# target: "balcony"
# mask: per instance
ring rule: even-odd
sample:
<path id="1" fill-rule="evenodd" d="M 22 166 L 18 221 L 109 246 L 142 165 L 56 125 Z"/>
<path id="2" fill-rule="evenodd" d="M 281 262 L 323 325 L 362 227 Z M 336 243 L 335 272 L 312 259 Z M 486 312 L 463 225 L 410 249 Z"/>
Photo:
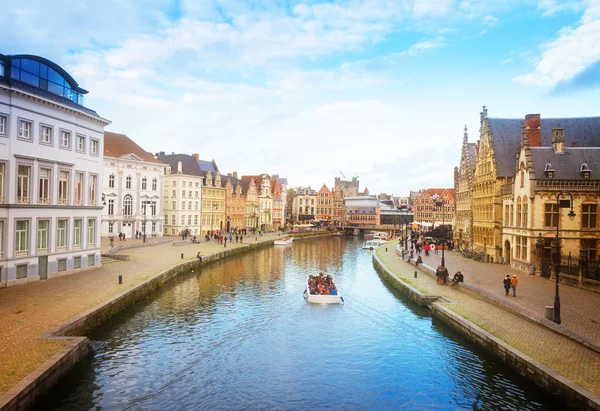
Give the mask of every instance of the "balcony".
<path id="1" fill-rule="evenodd" d="M 39 199 L 38 203 L 41 204 L 50 204 L 50 199 L 48 198 L 39 198 Z"/>
<path id="2" fill-rule="evenodd" d="M 25 197 L 17 196 L 17 204 L 28 204 L 30 203 L 30 199 L 29 197 Z"/>
<path id="3" fill-rule="evenodd" d="M 24 256 L 28 256 L 28 250 L 21 250 L 19 251 L 15 251 L 15 256 L 17 257 Z"/>

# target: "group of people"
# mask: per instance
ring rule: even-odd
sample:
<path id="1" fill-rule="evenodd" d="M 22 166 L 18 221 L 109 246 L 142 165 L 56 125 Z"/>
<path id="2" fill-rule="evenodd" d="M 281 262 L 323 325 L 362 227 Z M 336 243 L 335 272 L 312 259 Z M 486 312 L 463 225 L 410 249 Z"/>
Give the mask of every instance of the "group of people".
<path id="1" fill-rule="evenodd" d="M 214 233 L 212 237 L 216 240 L 217 244 L 225 245 L 223 246 L 226 247 L 228 241 L 229 241 L 231 245 L 235 239 L 235 243 L 243 243 L 243 235 L 234 235 L 230 233 L 228 236 L 227 233 L 221 234 Z M 205 241 L 209 241 L 211 237 L 207 233 L 205 236 Z"/>
<path id="2" fill-rule="evenodd" d="M 516 297 L 516 289 L 518 285 L 518 279 L 516 275 L 511 276 L 507 274 L 503 281 L 503 283 L 505 290 L 505 295 L 508 296 L 509 294 L 509 290 L 512 289 L 513 291 L 513 297 Z"/>
<path id="3" fill-rule="evenodd" d="M 315 276 L 309 275 L 308 281 L 309 293 L 312 295 L 338 295 L 338 291 L 332 278 L 330 275 L 324 276 L 322 272 Z"/>

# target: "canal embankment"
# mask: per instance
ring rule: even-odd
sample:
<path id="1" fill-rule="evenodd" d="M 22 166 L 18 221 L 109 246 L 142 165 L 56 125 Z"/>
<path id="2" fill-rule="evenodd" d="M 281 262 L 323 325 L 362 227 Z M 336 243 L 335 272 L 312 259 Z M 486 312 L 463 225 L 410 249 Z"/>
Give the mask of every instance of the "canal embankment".
<path id="1" fill-rule="evenodd" d="M 198 269 L 203 265 L 261 248 L 272 246 L 274 241 L 280 235 L 264 235 L 244 238 L 245 243 L 220 245 L 213 241 L 193 244 L 184 244 L 175 248 L 171 243 L 155 244 L 150 247 L 138 247 L 111 253 L 112 257 L 128 255 L 129 260 L 117 257 L 120 261 L 83 273 L 20 287 L 15 287 L 1 290 L 0 296 L 5 304 L 0 309 L 0 330 L 5 338 L 0 364 L 0 410 L 9 411 L 25 409 L 55 384 L 80 360 L 89 352 L 88 343 L 85 333 L 101 324 L 122 310 L 136 303 L 183 273 Z M 304 239 L 329 235 L 329 232 L 315 232 L 298 239 Z M 40 313 L 39 306 L 46 308 Z"/>
<path id="2" fill-rule="evenodd" d="M 597 377 L 600 370 L 600 356 L 593 350 L 542 325 L 529 320 L 500 306 L 448 285 L 438 285 L 433 277 L 404 262 L 396 255 L 394 247 L 390 244 L 387 251 L 385 245 L 373 253 L 374 266 L 383 279 L 394 288 L 398 290 L 420 305 L 429 307 L 433 315 L 451 326 L 476 344 L 495 355 L 522 375 L 552 393 L 575 403 L 584 408 L 596 410 L 600 410 L 600 384 Z"/>

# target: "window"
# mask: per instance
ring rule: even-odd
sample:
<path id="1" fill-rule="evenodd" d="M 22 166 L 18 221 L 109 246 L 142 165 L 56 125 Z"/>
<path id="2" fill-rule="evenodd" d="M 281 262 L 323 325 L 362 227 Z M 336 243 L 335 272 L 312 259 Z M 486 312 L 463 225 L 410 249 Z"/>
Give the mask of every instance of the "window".
<path id="1" fill-rule="evenodd" d="M 50 202 L 49 193 L 50 195 L 50 178 L 51 170 L 46 168 L 41 168 L 39 178 L 39 204 L 49 204 Z"/>
<path id="2" fill-rule="evenodd" d="M 181 193 L 182 198 L 185 198 L 186 191 L 184 189 Z"/>
<path id="3" fill-rule="evenodd" d="M 155 216 L 156 214 L 157 209 L 156 205 L 156 201 L 152 201 L 151 204 L 151 215 Z"/>
<path id="4" fill-rule="evenodd" d="M 582 204 L 582 228 L 597 228 L 596 222 L 597 218 L 597 204 Z"/>
<path id="5" fill-rule="evenodd" d="M 0 115 L 0 135 L 4 135 L 3 136 L 7 135 L 8 119 L 6 115 Z"/>
<path id="6" fill-rule="evenodd" d="M 523 201 L 523 206 L 522 211 L 523 209 L 522 226 L 523 228 L 527 228 L 528 224 L 528 203 L 527 198 L 524 198 Z"/>
<path id="7" fill-rule="evenodd" d="M 52 144 L 52 127 L 45 125 L 41 125 L 40 136 L 40 143 L 45 144 Z"/>
<path id="8" fill-rule="evenodd" d="M 521 227 L 522 210 L 521 199 L 519 198 L 517 199 L 518 203 L 517 206 L 516 223 L 516 227 Z"/>
<path id="9" fill-rule="evenodd" d="M 29 204 L 29 189 L 30 183 L 29 185 L 31 170 L 31 166 L 19 165 L 18 168 L 17 196 L 17 203 L 22 203 Z"/>
<path id="10" fill-rule="evenodd" d="M 66 271 L 67 263 L 67 259 L 58 259 L 58 272 Z"/>
<path id="11" fill-rule="evenodd" d="M 74 269 L 78 269 L 81 268 L 81 256 L 77 256 L 73 258 L 74 264 Z"/>
<path id="12" fill-rule="evenodd" d="M 527 259 L 528 261 L 528 238 L 526 237 L 522 237 L 521 241 L 522 243 L 522 251 L 521 258 L 526 261 Z"/>
<path id="13" fill-rule="evenodd" d="M 131 176 L 127 176 L 126 179 L 126 189 L 131 189 L 132 182 L 132 178 Z"/>
<path id="14" fill-rule="evenodd" d="M 558 205 L 556 204 L 545 204 L 544 217 L 544 226 L 547 227 L 557 227 L 558 225 Z"/>
<path id="15" fill-rule="evenodd" d="M 61 250 L 65 250 L 67 246 L 67 220 L 65 219 L 61 219 L 57 220 L 57 236 L 56 243 L 57 251 Z"/>
<path id="16" fill-rule="evenodd" d="M 124 215 L 127 216 L 131 216 L 132 214 L 133 208 L 133 204 L 131 195 L 126 195 L 124 198 L 124 203 L 123 201 L 124 207 Z"/>
<path id="17" fill-rule="evenodd" d="M 176 190 L 173 190 L 172 193 L 172 197 L 176 197 Z"/>
<path id="18" fill-rule="evenodd" d="M 520 259 L 521 257 L 521 237 L 517 236 L 516 238 L 515 257 L 516 259 Z"/>
<path id="19" fill-rule="evenodd" d="M 141 189 L 144 190 L 148 189 L 147 188 L 147 179 L 148 178 L 144 177 L 142 179 L 142 185 Z"/>
<path id="20" fill-rule="evenodd" d="M 87 239 L 88 245 L 94 246 L 96 242 L 95 224 L 96 220 L 92 218 L 88 219 L 88 235 Z"/>
<path id="21" fill-rule="evenodd" d="M 188 203 L 188 209 L 191 210 L 192 210 L 192 203 L 190 200 Z"/>
<path id="22" fill-rule="evenodd" d="M 192 215 L 188 215 L 188 225 L 191 225 L 192 223 Z"/>
<path id="23" fill-rule="evenodd" d="M 84 178 L 84 174 L 80 172 L 76 173 L 76 190 L 75 195 L 76 205 L 83 205 L 83 198 Z"/>
<path id="24" fill-rule="evenodd" d="M 48 243 L 49 220 L 38 220 L 38 228 L 37 232 L 38 234 L 37 240 L 37 244 L 38 254 L 44 254 L 48 253 L 49 246 Z"/>
<path id="25" fill-rule="evenodd" d="M 155 177 L 152 181 L 152 190 L 155 191 L 157 190 L 157 180 Z"/>
<path id="26" fill-rule="evenodd" d="M 82 243 L 82 219 L 75 219 L 74 221 L 73 242 L 73 246 L 76 248 L 80 248 Z"/>
<path id="27" fill-rule="evenodd" d="M 156 232 L 156 223 L 153 221 L 151 225 L 151 231 L 152 233 Z"/>
<path id="28" fill-rule="evenodd" d="M 581 242 L 581 247 L 580 252 L 585 253 L 587 253 L 587 255 L 589 262 L 595 262 L 597 258 L 597 240 L 595 239 L 582 239 Z"/>
<path id="29" fill-rule="evenodd" d="M 15 251 L 15 256 L 21 256 L 28 255 L 28 227 L 29 221 L 25 220 L 17 220 L 16 223 L 16 228 Z"/>
<path id="30" fill-rule="evenodd" d="M 182 183 L 182 187 L 186 187 L 186 183 L 184 180 Z"/>
<path id="31" fill-rule="evenodd" d="M 32 138 L 32 123 L 31 121 L 23 120 L 19 120 L 19 138 L 24 139 L 31 140 Z"/>
<path id="32" fill-rule="evenodd" d="M 18 279 L 27 278 L 27 264 L 19 264 L 21 265 L 16 265 L 16 278 Z"/>
<path id="33" fill-rule="evenodd" d="M 115 186 L 115 176 L 114 174 L 110 174 L 109 177 L 109 188 L 114 188 Z"/>
<path id="34" fill-rule="evenodd" d="M 90 154 L 95 156 L 98 155 L 99 149 L 99 141 L 95 139 L 91 139 L 90 142 Z"/>
<path id="35" fill-rule="evenodd" d="M 70 149 L 71 145 L 71 134 L 70 132 L 65 130 L 61 130 L 60 133 L 60 146 L 61 148 Z"/>
<path id="36" fill-rule="evenodd" d="M 514 205 L 511 204 L 510 207 L 510 217 L 509 215 L 510 221 L 510 225 L 513 226 L 514 224 Z"/>
<path id="37" fill-rule="evenodd" d="M 181 225 L 185 225 L 185 215 L 182 215 L 181 218 Z"/>
<path id="38" fill-rule="evenodd" d="M 59 197 L 58 202 L 63 205 L 68 204 L 68 186 L 69 172 L 67 171 L 61 170 L 59 173 L 59 180 L 58 195 Z"/>
<path id="39" fill-rule="evenodd" d="M 197 225 L 198 223 L 198 215 L 194 215 L 194 225 Z"/>
<path id="40" fill-rule="evenodd" d="M 108 215 L 114 215 L 114 199 L 109 199 L 108 202 Z"/>
<path id="41" fill-rule="evenodd" d="M 85 152 L 85 136 L 81 135 L 77 135 L 76 139 L 77 141 L 76 146 L 76 150 L 79 152 Z"/>
<path id="42" fill-rule="evenodd" d="M 176 225 L 176 217 L 174 214 L 172 217 L 172 225 Z"/>
<path id="43" fill-rule="evenodd" d="M 173 201 L 172 204 L 172 208 L 174 211 L 177 207 L 176 206 L 176 201 Z"/>
<path id="44" fill-rule="evenodd" d="M 176 183 L 177 185 L 176 181 L 173 181 L 172 184 L 173 187 L 176 187 Z"/>
<path id="45" fill-rule="evenodd" d="M 97 182 L 98 176 L 96 175 L 91 175 L 90 178 L 90 183 L 89 201 L 89 205 L 96 205 L 97 187 Z"/>
<path id="46" fill-rule="evenodd" d="M 94 266 L 95 264 L 95 254 L 90 254 L 92 255 L 88 255 L 88 266 Z"/>

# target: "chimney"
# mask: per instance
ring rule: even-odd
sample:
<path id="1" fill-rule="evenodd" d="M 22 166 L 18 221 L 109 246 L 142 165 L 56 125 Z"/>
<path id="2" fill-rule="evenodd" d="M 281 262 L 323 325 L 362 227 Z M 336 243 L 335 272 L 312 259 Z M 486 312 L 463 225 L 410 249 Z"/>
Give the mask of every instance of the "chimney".
<path id="1" fill-rule="evenodd" d="M 178 174 L 182 174 L 182 162 L 180 161 L 178 161 L 177 166 L 177 172 Z"/>
<path id="2" fill-rule="evenodd" d="M 572 142 L 572 147 L 577 147 L 577 142 L 575 141 Z"/>
<path id="3" fill-rule="evenodd" d="M 541 147 L 540 114 L 529 114 L 525 116 L 525 123 L 527 134 L 529 141 L 531 147 Z"/>
<path id="4" fill-rule="evenodd" d="M 195 153 L 191 155 L 197 160 L 195 161 L 199 161 L 199 154 L 197 153 Z"/>
<path id="5" fill-rule="evenodd" d="M 234 178 L 238 178 L 238 174 L 236 170 L 235 172 L 234 170 L 233 175 Z"/>
<path id="6" fill-rule="evenodd" d="M 559 127 L 553 129 L 552 134 L 552 146 L 554 150 L 555 153 L 564 153 L 564 145 L 565 141 L 564 136 L 564 129 Z"/>

